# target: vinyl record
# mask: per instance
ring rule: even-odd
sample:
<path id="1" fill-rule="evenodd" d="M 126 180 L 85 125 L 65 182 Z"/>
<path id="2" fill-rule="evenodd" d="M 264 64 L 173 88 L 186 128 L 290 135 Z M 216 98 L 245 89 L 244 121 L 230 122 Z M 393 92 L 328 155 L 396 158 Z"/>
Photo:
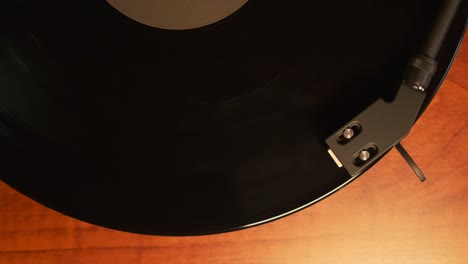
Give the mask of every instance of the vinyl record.
<path id="1" fill-rule="evenodd" d="M 392 99 L 399 84 L 408 58 L 421 44 L 442 1 L 404 0 L 380 1 L 280 1 L 250 0 L 202 22 L 190 19 L 180 10 L 187 23 L 169 16 L 176 24 L 157 24 L 158 19 L 148 22 L 150 11 L 140 17 L 115 4 L 120 1 L 86 0 L 70 2 L 49 0 L 39 1 L 24 0 L 1 3 L 0 70 L 0 131 L 2 166 L 0 179 L 38 202 L 72 217 L 98 225 L 131 232 L 164 235 L 191 235 L 230 231 L 270 221 L 301 209 L 331 194 L 352 180 L 345 170 L 338 168 L 327 152 L 326 137 L 378 98 Z M 424 109 L 435 94 L 455 54 L 465 29 L 468 8 L 465 1 L 460 7 L 438 58 L 439 69 L 427 91 Z M 207 18 L 201 13 L 192 16 Z"/>

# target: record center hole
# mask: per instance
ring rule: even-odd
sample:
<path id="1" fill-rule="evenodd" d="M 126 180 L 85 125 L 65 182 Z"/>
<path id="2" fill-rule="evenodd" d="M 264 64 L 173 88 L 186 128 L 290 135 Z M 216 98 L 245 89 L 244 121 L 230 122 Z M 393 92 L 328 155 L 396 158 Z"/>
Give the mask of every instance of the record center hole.
<path id="1" fill-rule="evenodd" d="M 231 0 L 227 1 L 213 0 L 123 0 L 107 0 L 108 3 L 124 15 L 134 20 L 146 25 L 163 29 L 179 30 L 192 29 L 209 25 L 219 21 L 229 16 L 241 8 L 248 0 Z"/>

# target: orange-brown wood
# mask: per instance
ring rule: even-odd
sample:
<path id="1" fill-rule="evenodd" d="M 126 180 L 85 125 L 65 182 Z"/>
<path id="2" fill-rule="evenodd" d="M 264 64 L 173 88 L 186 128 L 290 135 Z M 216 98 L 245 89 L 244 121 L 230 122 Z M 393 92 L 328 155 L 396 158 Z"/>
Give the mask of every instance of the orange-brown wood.
<path id="1" fill-rule="evenodd" d="M 429 180 L 422 184 L 396 151 L 392 150 L 386 157 L 364 175 L 342 190 L 321 202 L 296 214 L 265 225 L 231 233 L 198 237 L 163 237 L 132 234 L 106 229 L 75 220 L 42 206 L 0 182 L 0 263 L 16 264 L 65 263 L 204 263 L 426 263 L 468 263 L 468 48 L 467 39 L 441 89 L 428 109 L 417 123 L 409 136 L 403 143 L 424 171 Z"/>

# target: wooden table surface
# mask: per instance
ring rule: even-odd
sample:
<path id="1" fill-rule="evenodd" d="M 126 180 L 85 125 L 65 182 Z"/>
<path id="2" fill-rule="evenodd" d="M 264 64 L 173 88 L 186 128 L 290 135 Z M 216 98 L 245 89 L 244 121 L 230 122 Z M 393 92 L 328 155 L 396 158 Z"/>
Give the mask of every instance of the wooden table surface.
<path id="1" fill-rule="evenodd" d="M 0 264 L 107 263 L 293 263 L 438 263 L 468 263 L 468 39 L 466 39 L 445 82 L 429 108 L 415 126 L 410 135 L 403 143 L 429 179 L 422 184 L 394 149 L 367 173 L 342 190 L 321 202 L 298 213 L 268 224 L 236 232 L 198 237 L 164 237 L 140 235 L 115 231 L 78 221 L 49 209 L 33 201 L 0 182 Z"/>

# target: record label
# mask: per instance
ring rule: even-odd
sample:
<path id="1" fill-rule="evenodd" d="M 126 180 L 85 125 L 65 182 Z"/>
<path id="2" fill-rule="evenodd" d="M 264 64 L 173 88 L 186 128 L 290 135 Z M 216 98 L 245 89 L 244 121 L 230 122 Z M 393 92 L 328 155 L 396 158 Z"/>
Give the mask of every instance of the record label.
<path id="1" fill-rule="evenodd" d="M 131 1 L 121 0 L 106 0 L 110 4 L 120 12 L 130 18 L 146 25 L 163 29 L 181 30 L 197 28 L 209 25 L 217 22 L 231 15 L 241 8 L 248 0 L 232 0 L 228 1 L 208 0 L 135 0 Z"/>

